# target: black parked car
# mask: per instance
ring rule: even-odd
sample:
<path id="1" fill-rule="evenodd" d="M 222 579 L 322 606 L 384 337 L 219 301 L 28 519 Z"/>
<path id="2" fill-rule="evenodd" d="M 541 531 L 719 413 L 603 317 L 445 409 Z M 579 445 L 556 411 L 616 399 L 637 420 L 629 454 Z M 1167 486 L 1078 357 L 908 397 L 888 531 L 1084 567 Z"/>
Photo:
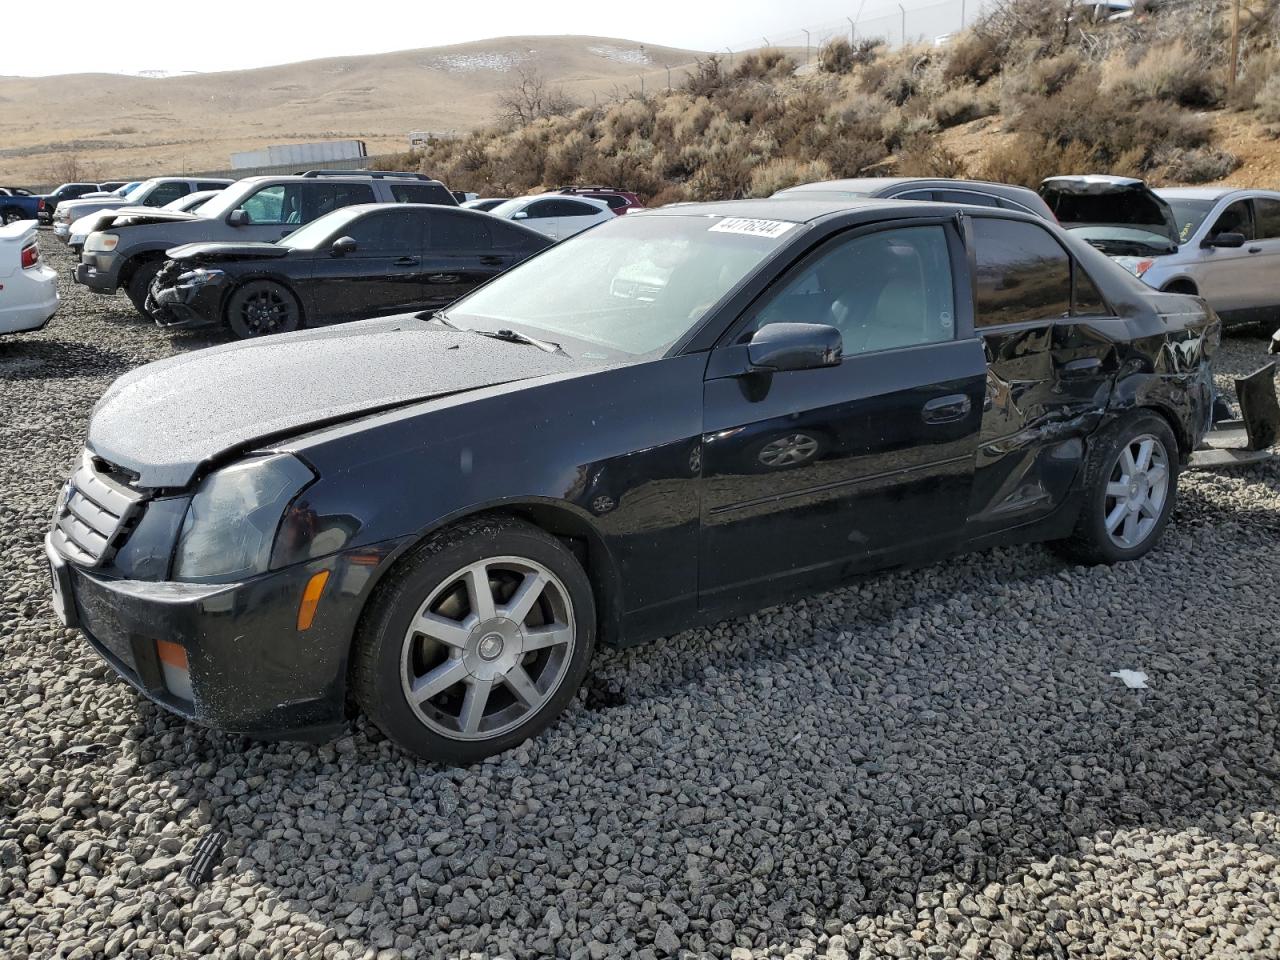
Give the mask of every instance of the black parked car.
<path id="1" fill-rule="evenodd" d="M 522 260 L 550 246 L 553 241 L 532 230 L 479 213 L 431 204 L 359 204 L 330 212 L 275 243 L 208 242 L 187 244 L 167 251 L 168 261 L 151 284 L 150 314 L 162 325 L 202 325 L 224 323 L 241 339 L 313 326 L 407 311 L 434 310 L 444 306 Z"/>
<path id="2" fill-rule="evenodd" d="M 542 729 L 572 700 L 598 641 L 631 644 L 878 569 L 999 543 L 1049 540 L 1081 562 L 1114 562 L 1143 556 L 1157 542 L 1174 506 L 1179 468 L 1207 427 L 1213 396 L 1210 362 L 1221 324 L 1200 299 L 1152 291 L 1055 225 L 1018 212 L 880 200 L 806 202 L 792 199 L 677 206 L 625 216 L 555 246 L 429 319 L 406 315 L 197 351 L 139 368 L 116 381 L 96 407 L 82 460 L 59 498 L 47 546 L 59 610 L 131 684 L 172 711 L 220 728 L 276 736 L 335 731 L 354 701 L 397 743 L 425 757 L 464 763 L 508 748 Z"/>

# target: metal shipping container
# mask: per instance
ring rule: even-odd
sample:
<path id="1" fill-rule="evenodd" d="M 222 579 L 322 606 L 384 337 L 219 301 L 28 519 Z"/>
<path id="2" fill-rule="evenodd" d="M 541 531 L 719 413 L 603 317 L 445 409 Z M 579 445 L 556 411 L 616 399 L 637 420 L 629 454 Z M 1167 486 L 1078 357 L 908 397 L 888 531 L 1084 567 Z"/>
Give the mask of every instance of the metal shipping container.
<path id="1" fill-rule="evenodd" d="M 263 149 L 233 153 L 231 159 L 233 169 L 279 165 L 293 165 L 301 167 L 314 163 L 363 159 L 367 154 L 365 142 L 357 140 L 337 140 L 311 143 L 268 146 Z"/>

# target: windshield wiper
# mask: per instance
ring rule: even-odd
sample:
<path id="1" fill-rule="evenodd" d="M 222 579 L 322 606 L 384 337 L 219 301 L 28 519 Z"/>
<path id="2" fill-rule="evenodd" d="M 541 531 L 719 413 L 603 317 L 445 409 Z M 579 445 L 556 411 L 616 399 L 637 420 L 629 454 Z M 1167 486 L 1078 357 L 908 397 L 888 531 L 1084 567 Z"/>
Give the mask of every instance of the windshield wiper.
<path id="1" fill-rule="evenodd" d="M 479 335 L 507 342 L 525 344 L 534 346 L 541 350 L 551 353 L 564 353 L 560 345 L 552 342 L 540 340 L 508 328 L 503 328 L 495 331 L 477 330 L 472 331 Z"/>

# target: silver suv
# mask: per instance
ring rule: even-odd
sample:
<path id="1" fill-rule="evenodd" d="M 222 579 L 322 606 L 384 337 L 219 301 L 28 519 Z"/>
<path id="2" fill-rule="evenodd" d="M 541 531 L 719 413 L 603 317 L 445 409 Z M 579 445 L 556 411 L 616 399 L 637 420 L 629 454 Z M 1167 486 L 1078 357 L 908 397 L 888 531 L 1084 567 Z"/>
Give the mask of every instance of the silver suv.
<path id="1" fill-rule="evenodd" d="M 1280 191 L 1219 187 L 1150 189 L 1139 179 L 1106 176 L 1067 176 L 1045 179 L 1039 191 L 1062 225 L 1106 254 L 1149 286 L 1163 291 L 1194 294 L 1204 297 L 1227 323 L 1276 322 L 1280 317 Z"/>
<path id="2" fill-rule="evenodd" d="M 444 185 L 423 175 L 354 171 L 340 175 L 313 173 L 295 176 L 250 177 L 236 182 L 192 213 L 159 209 L 148 215 L 131 214 L 99 223 L 97 231 L 88 235 L 74 279 L 97 293 L 112 294 L 122 288 L 138 310 L 146 316 L 145 304 L 151 282 L 164 262 L 166 250 L 187 243 L 208 241 L 258 243 L 275 241 L 328 212 L 348 205 L 381 202 L 431 203 L 456 206 L 456 201 Z"/>

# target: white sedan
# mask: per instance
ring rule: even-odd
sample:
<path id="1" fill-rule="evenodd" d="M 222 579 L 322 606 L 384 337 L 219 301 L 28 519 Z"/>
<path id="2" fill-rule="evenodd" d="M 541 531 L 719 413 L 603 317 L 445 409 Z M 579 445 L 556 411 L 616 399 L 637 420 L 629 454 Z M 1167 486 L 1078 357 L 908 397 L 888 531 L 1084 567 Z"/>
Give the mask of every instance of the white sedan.
<path id="1" fill-rule="evenodd" d="M 614 219 L 616 215 L 606 202 L 585 197 L 568 197 L 562 194 L 548 193 L 511 199 L 488 211 L 491 215 L 513 220 L 557 240 L 573 235 L 599 223 Z"/>
<path id="2" fill-rule="evenodd" d="M 0 334 L 41 329 L 56 312 L 59 301 L 55 271 L 41 263 L 37 237 L 37 221 L 24 219 L 0 227 Z"/>

